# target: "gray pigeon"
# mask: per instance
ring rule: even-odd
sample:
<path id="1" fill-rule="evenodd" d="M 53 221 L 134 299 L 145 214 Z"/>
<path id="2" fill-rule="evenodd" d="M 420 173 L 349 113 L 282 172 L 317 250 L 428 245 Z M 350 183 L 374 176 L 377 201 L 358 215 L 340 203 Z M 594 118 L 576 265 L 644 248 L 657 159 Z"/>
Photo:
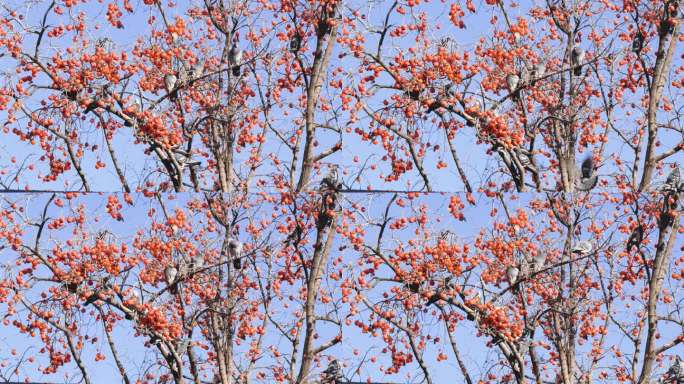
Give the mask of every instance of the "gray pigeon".
<path id="1" fill-rule="evenodd" d="M 579 254 L 584 256 L 590 254 L 593 250 L 593 246 L 592 242 L 585 240 L 578 243 L 573 247 L 572 252 L 573 253 Z"/>
<path id="2" fill-rule="evenodd" d="M 172 74 L 168 74 L 164 76 L 164 81 L 165 89 L 167 93 L 171 93 L 175 88 L 176 87 L 177 79 L 176 75 Z"/>
<path id="3" fill-rule="evenodd" d="M 594 168 L 593 157 L 590 153 L 581 164 L 581 177 L 576 183 L 576 188 L 581 191 L 588 191 L 592 189 L 597 185 L 598 181 L 598 176 L 594 174 Z"/>
<path id="4" fill-rule="evenodd" d="M 172 294 L 176 294 L 177 292 L 177 282 L 178 270 L 173 266 L 167 266 L 164 270 L 164 279 Z"/>
<path id="5" fill-rule="evenodd" d="M 241 264 L 241 259 L 243 248 L 243 244 L 237 240 L 231 239 L 229 242 L 229 248 L 230 256 L 232 260 L 233 266 L 236 269 L 241 269 L 242 265 Z"/>
<path id="6" fill-rule="evenodd" d="M 176 88 L 178 84 L 178 79 L 176 75 L 172 74 L 168 74 L 164 76 L 164 83 L 165 89 L 167 93 L 172 100 L 175 100 L 177 96 L 177 90 Z"/>
<path id="7" fill-rule="evenodd" d="M 643 227 L 639 224 L 632 232 L 627 242 L 626 249 L 627 252 L 629 252 L 635 247 L 639 247 L 643 240 Z"/>
<path id="8" fill-rule="evenodd" d="M 299 51 L 301 47 L 301 36 L 299 32 L 295 32 L 292 37 L 289 44 L 289 48 L 290 52 L 295 53 Z"/>
<path id="9" fill-rule="evenodd" d="M 508 74 L 506 77 L 506 82 L 509 92 L 514 92 L 518 87 L 520 80 L 519 76 L 516 74 Z"/>
<path id="10" fill-rule="evenodd" d="M 204 72 L 204 68 L 203 63 L 198 63 L 193 67 L 192 74 L 192 78 L 194 79 L 198 79 L 203 76 Z"/>
<path id="11" fill-rule="evenodd" d="M 684 381 L 684 362 L 680 356 L 676 356 L 675 360 L 666 373 L 667 377 L 667 382 L 679 384 L 680 382 Z"/>
<path id="12" fill-rule="evenodd" d="M 335 384 L 343 378 L 339 363 L 336 359 L 333 359 L 326 369 L 322 374 L 322 383 L 331 384 Z"/>
<path id="13" fill-rule="evenodd" d="M 669 175 L 668 175 L 664 186 L 666 190 L 672 191 L 676 191 L 679 187 L 681 180 L 680 172 L 679 167 L 680 166 L 676 165 L 675 169 L 671 171 Z"/>
<path id="14" fill-rule="evenodd" d="M 638 53 L 643 49 L 644 37 L 643 32 L 642 34 L 641 30 L 637 30 L 634 39 L 632 43 L 632 51 L 636 53 Z"/>
<path id="15" fill-rule="evenodd" d="M 538 252 L 533 258 L 534 268 L 535 271 L 541 270 L 544 266 L 546 261 L 546 254 L 542 252 Z"/>
<path id="16" fill-rule="evenodd" d="M 571 65 L 574 69 L 573 70 L 574 75 L 577 76 L 581 75 L 581 68 L 582 70 L 581 64 L 583 63 L 585 56 L 585 52 L 580 46 L 575 46 L 571 53 Z"/>
<path id="17" fill-rule="evenodd" d="M 333 167 L 327 175 L 321 180 L 320 187 L 321 190 L 332 190 L 336 191 L 336 190 L 340 189 L 341 185 L 338 175 L 337 168 Z"/>
<path id="18" fill-rule="evenodd" d="M 229 63 L 230 63 L 233 76 L 240 76 L 240 67 L 242 59 L 243 52 L 233 44 L 229 52 Z"/>
<path id="19" fill-rule="evenodd" d="M 545 63 L 541 62 L 540 62 L 533 67 L 533 78 L 536 79 L 543 77 L 545 75 L 546 67 Z"/>
<path id="20" fill-rule="evenodd" d="M 508 266 L 506 269 L 506 276 L 510 285 L 514 285 L 517 282 L 519 274 L 519 270 L 517 267 L 513 266 Z"/>

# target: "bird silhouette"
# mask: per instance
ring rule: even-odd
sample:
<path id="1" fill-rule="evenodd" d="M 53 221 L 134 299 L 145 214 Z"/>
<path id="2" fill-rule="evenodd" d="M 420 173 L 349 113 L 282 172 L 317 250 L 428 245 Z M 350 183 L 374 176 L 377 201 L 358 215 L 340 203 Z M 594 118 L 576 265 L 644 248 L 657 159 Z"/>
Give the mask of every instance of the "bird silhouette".
<path id="1" fill-rule="evenodd" d="M 289 44 L 289 48 L 290 52 L 295 53 L 299 51 L 301 47 L 301 35 L 296 30 L 295 32 L 290 40 Z"/>
<path id="2" fill-rule="evenodd" d="M 331 384 L 336 384 L 343 376 L 340 367 L 339 362 L 335 359 L 333 359 L 326 369 L 322 372 L 322 383 Z"/>
<path id="3" fill-rule="evenodd" d="M 632 232 L 629 237 L 626 246 L 626 251 L 629 252 L 635 247 L 639 247 L 643 240 L 643 227 L 639 224 Z"/>
<path id="4" fill-rule="evenodd" d="M 333 167 L 325 177 L 321 180 L 320 185 L 320 190 L 329 190 L 336 191 L 341 188 L 341 182 L 340 184 L 337 168 Z"/>
<path id="5" fill-rule="evenodd" d="M 632 51 L 636 53 L 638 53 L 643 49 L 644 37 L 643 32 L 642 34 L 641 30 L 637 30 L 633 41 L 632 42 Z"/>
<path id="6" fill-rule="evenodd" d="M 576 183 L 576 188 L 581 191 L 588 191 L 594 188 L 597 184 L 598 180 L 598 176 L 594 174 L 595 167 L 594 166 L 593 157 L 590 153 L 584 160 L 581 165 L 581 177 Z"/>

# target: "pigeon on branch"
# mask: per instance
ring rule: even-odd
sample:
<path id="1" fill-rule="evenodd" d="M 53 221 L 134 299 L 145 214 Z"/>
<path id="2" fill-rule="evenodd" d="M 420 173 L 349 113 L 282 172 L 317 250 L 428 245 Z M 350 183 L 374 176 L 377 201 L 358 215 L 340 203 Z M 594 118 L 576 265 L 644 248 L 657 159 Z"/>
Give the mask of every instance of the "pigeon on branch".
<path id="1" fill-rule="evenodd" d="M 582 66 L 585 56 L 585 52 L 580 46 L 575 46 L 571 53 L 571 65 L 573 69 L 573 75 L 577 76 L 581 75 Z"/>
<path id="2" fill-rule="evenodd" d="M 578 254 L 584 256 L 590 254 L 593 250 L 593 246 L 592 242 L 585 240 L 577 243 L 572 249 L 572 253 Z"/>
<path id="3" fill-rule="evenodd" d="M 242 269 L 242 260 L 241 260 L 243 248 L 243 244 L 237 240 L 231 239 L 228 246 L 229 248 L 230 256 L 232 260 L 233 267 L 237 270 Z"/>
<path id="4" fill-rule="evenodd" d="M 175 295 L 178 291 L 177 290 L 177 285 L 178 269 L 173 266 L 167 266 L 164 270 L 164 278 L 166 283 L 169 288 L 170 292 Z"/>
<path id="5" fill-rule="evenodd" d="M 232 75 L 235 76 L 240 76 L 240 64 L 241 66 L 243 52 L 233 44 L 229 52 L 229 62 L 231 67 Z"/>
<path id="6" fill-rule="evenodd" d="M 590 153 L 581 164 L 581 177 L 576 183 L 576 188 L 581 191 L 588 191 L 594 188 L 597 184 L 598 180 L 598 176 L 594 174 L 595 170 L 593 159 L 593 157 Z"/>

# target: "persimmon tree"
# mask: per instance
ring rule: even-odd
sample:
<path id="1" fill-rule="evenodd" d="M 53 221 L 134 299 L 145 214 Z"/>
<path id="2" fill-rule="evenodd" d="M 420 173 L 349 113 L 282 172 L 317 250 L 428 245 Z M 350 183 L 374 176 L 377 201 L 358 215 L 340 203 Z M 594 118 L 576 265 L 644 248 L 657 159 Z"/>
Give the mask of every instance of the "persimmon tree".
<path id="1" fill-rule="evenodd" d="M 4 328 L 22 343 L 12 351 L 0 350 L 0 374 L 3 379 L 65 376 L 71 381 L 96 382 L 107 365 L 125 382 L 274 382 L 307 383 L 320 381 L 323 369 L 336 358 L 347 380 L 439 383 L 459 376 L 468 383 L 558 383 L 623 382 L 645 384 L 657 380 L 682 350 L 682 191 L 679 163 L 684 147 L 682 117 L 682 9 L 680 1 L 395 1 L 137 1 L 9 0 L 0 5 L 0 256 L 0 308 Z"/>
<path id="2" fill-rule="evenodd" d="M 340 165 L 358 187 L 395 186 L 420 190 L 475 191 L 479 188 L 574 192 L 579 175 L 574 169 L 587 152 L 594 156 L 605 186 L 646 192 L 663 166 L 680 154 L 682 146 L 679 100 L 682 86 L 679 1 L 641 1 L 607 2 L 587 1 L 440 3 L 441 13 L 428 3 L 250 2 L 205 1 L 182 4 L 160 1 L 113 1 L 106 3 L 61 1 L 5 2 L 2 15 L 2 86 L 3 136 L 18 147 L 3 154 L 4 187 L 19 189 L 52 185 L 83 191 L 98 190 L 215 190 L 226 191 L 286 183 L 297 192 L 311 186 L 313 171 L 326 162 Z M 474 157 L 491 158 L 492 162 L 472 162 Z"/>
<path id="3" fill-rule="evenodd" d="M 5 265 L 2 294 L 3 326 L 20 332 L 26 346 L 37 344 L 30 356 L 37 368 L 23 367 L 23 374 L 39 369 L 45 376 L 66 370 L 76 379 L 92 382 L 101 360 L 114 362 L 123 382 L 229 382 L 242 381 L 313 382 L 333 357 L 343 360 L 348 378 L 409 377 L 409 381 L 438 382 L 459 373 L 468 382 L 648 382 L 668 368 L 668 359 L 684 340 L 681 313 L 682 228 L 677 194 L 657 192 L 627 201 L 604 194 L 575 195 L 571 206 L 561 196 L 503 195 L 497 200 L 482 196 L 484 206 L 464 207 L 435 195 L 357 195 L 353 198 L 328 193 L 293 196 L 286 192 L 279 195 L 216 194 L 143 197 L 104 195 L 22 196 L 3 200 L 2 242 Z M 146 352 L 128 353 L 131 343 Z M 234 241 L 240 242 L 241 252 L 231 252 Z M 167 268 L 173 267 L 177 275 L 169 281 Z M 156 357 L 142 360 L 147 352 Z M 117 337 L 124 329 L 129 337 Z M 510 268 L 518 270 L 511 279 Z"/>

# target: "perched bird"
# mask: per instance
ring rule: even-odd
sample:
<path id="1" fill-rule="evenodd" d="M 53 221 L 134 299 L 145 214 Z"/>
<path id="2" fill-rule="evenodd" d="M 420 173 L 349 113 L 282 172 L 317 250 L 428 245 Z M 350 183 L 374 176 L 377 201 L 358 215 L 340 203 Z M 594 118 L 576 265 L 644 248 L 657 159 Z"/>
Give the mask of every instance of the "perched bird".
<path id="1" fill-rule="evenodd" d="M 420 89 L 414 89 L 407 92 L 408 96 L 413 100 L 418 101 L 420 100 Z"/>
<path id="2" fill-rule="evenodd" d="M 320 187 L 321 190 L 331 190 L 335 191 L 341 188 L 341 184 L 338 176 L 337 168 L 333 167 L 327 175 L 321 180 Z"/>
<path id="3" fill-rule="evenodd" d="M 335 359 L 333 359 L 326 369 L 323 372 L 322 383 L 336 384 L 343 376 L 340 367 L 339 362 Z"/>
<path id="4" fill-rule="evenodd" d="M 415 293 L 419 293 L 418 292 L 420 288 L 420 284 L 417 282 L 410 282 L 412 283 L 408 283 L 407 286 L 411 292 Z"/>
<path id="5" fill-rule="evenodd" d="M 299 51 L 301 47 L 301 36 L 299 32 L 295 32 L 292 37 L 289 43 L 289 48 L 290 52 L 295 53 Z"/>
<path id="6" fill-rule="evenodd" d="M 508 279 L 508 284 L 514 292 L 518 293 L 518 278 L 520 274 L 520 269 L 511 265 L 509 265 L 506 269 L 506 279 Z"/>
<path id="7" fill-rule="evenodd" d="M 516 74 L 508 74 L 506 77 L 506 82 L 509 92 L 513 92 L 517 89 L 520 82 L 520 77 Z"/>
<path id="8" fill-rule="evenodd" d="M 639 53 L 643 48 L 644 40 L 644 36 L 641 30 L 637 30 L 634 39 L 632 43 L 632 51 L 636 53 Z"/>
<path id="9" fill-rule="evenodd" d="M 165 89 L 167 93 L 173 101 L 176 98 L 177 94 L 176 88 L 178 81 L 178 77 L 174 74 L 168 74 L 164 76 L 164 83 Z"/>
<path id="10" fill-rule="evenodd" d="M 169 288 L 169 289 L 172 294 L 176 294 L 177 292 L 177 284 L 178 270 L 173 266 L 167 266 L 164 270 L 164 278 L 166 283 Z"/>
<path id="11" fill-rule="evenodd" d="M 242 265 L 241 264 L 241 259 L 243 248 L 243 244 L 237 240 L 231 239 L 228 244 L 231 260 L 232 258 L 233 267 L 236 269 L 241 269 Z"/>
<path id="12" fill-rule="evenodd" d="M 684 381 L 684 362 L 680 356 L 676 356 L 675 360 L 666 373 L 667 377 L 669 383 L 675 383 L 679 384 L 682 381 Z"/>
<path id="13" fill-rule="evenodd" d="M 546 259 L 546 254 L 542 252 L 538 252 L 533 258 L 534 270 L 536 271 L 541 270 L 544 265 L 545 265 Z"/>
<path id="14" fill-rule="evenodd" d="M 545 75 L 546 67 L 545 63 L 541 62 L 540 62 L 533 67 L 533 78 L 536 79 L 543 77 Z"/>
<path id="15" fill-rule="evenodd" d="M 196 80 L 203 76 L 204 72 L 204 67 L 203 63 L 198 63 L 193 67 L 192 72 L 192 78 Z"/>
<path id="16" fill-rule="evenodd" d="M 233 76 L 240 76 L 240 67 L 242 59 L 243 52 L 233 44 L 229 52 L 229 63 L 230 63 Z"/>
<path id="17" fill-rule="evenodd" d="M 167 93 L 171 93 L 175 88 L 177 81 L 178 80 L 176 75 L 174 74 L 168 74 L 164 76 L 164 83 L 165 89 Z"/>
<path id="18" fill-rule="evenodd" d="M 638 225 L 632 232 L 627 242 L 626 249 L 627 253 L 631 251 L 633 247 L 639 247 L 643 240 L 643 229 L 642 225 Z"/>
<path id="19" fill-rule="evenodd" d="M 664 190 L 671 191 L 677 191 L 680 185 L 681 179 L 679 167 L 680 166 L 676 165 L 675 169 L 670 172 L 666 179 L 665 184 L 663 187 Z"/>
<path id="20" fill-rule="evenodd" d="M 185 354 L 190 343 L 190 339 L 189 338 L 185 338 L 185 339 L 180 340 L 177 345 L 176 350 L 179 355 L 181 355 Z"/>
<path id="21" fill-rule="evenodd" d="M 598 176 L 594 174 L 595 166 L 594 168 L 593 157 L 590 153 L 583 161 L 581 165 L 581 177 L 576 183 L 576 188 L 581 191 L 588 191 L 594 188 L 597 184 L 598 180 Z"/>
<path id="22" fill-rule="evenodd" d="M 73 293 L 77 293 L 78 288 L 79 284 L 78 282 L 65 282 L 63 286 L 68 292 Z"/>
<path id="23" fill-rule="evenodd" d="M 518 86 L 522 86 L 528 83 L 530 79 L 529 78 L 530 75 L 527 69 L 528 68 L 523 68 L 520 72 L 519 78 L 520 76 L 520 78 Z"/>
<path id="24" fill-rule="evenodd" d="M 317 223 L 317 228 L 321 230 L 329 226 L 332 218 L 331 211 L 335 210 L 337 205 L 338 193 L 342 185 L 339 181 L 338 175 L 336 167 L 333 167 L 328 174 L 321 180 L 319 189 L 321 202 Z"/>
<path id="25" fill-rule="evenodd" d="M 577 76 L 581 75 L 581 69 L 582 69 L 581 65 L 584 60 L 585 56 L 585 52 L 580 46 L 575 46 L 571 53 L 571 65 L 574 69 L 573 70 L 574 75 Z"/>
<path id="26" fill-rule="evenodd" d="M 112 39 L 108 37 L 103 37 L 105 38 L 100 38 L 96 40 L 95 46 L 101 48 L 105 51 L 111 51 L 113 47 L 114 43 Z"/>
<path id="27" fill-rule="evenodd" d="M 591 253 L 592 252 L 594 247 L 593 246 L 592 242 L 585 240 L 581 241 L 575 245 L 572 249 L 572 253 L 583 255 L 587 255 Z"/>
<path id="28" fill-rule="evenodd" d="M 508 266 L 506 269 L 506 276 L 510 285 L 515 285 L 518 280 L 519 273 L 519 269 L 517 267 L 513 266 Z"/>

